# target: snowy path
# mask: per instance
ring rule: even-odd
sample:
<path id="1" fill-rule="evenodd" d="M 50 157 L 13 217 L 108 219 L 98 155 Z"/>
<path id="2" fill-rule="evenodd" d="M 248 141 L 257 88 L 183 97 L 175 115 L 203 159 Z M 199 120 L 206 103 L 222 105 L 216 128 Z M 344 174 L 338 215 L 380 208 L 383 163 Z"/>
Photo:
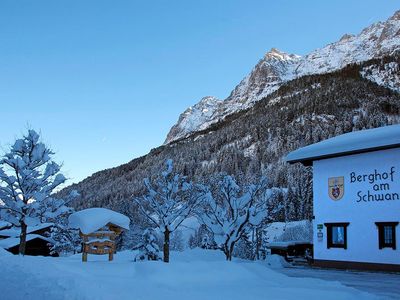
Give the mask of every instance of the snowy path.
<path id="1" fill-rule="evenodd" d="M 123 252 L 116 255 L 116 259 L 111 263 L 104 261 L 102 257 L 89 256 L 89 262 L 84 264 L 80 260 L 80 256 L 65 258 L 22 257 L 0 254 L 1 271 L 0 276 L 0 299 L 57 299 L 136 299 L 161 299 L 166 300 L 173 299 L 198 300 L 227 299 L 231 300 L 242 299 L 318 299 L 331 300 L 344 299 L 380 299 L 376 296 L 343 285 L 338 282 L 327 281 L 311 278 L 291 278 L 275 271 L 260 263 L 235 261 L 227 263 L 220 252 L 216 251 L 193 250 L 180 253 L 173 253 L 171 263 L 153 262 L 132 263 L 132 252 Z"/>
<path id="2" fill-rule="evenodd" d="M 351 287 L 377 295 L 385 299 L 400 299 L 400 274 L 394 274 L 374 272 L 361 272 L 353 271 L 331 270 L 312 268 L 293 267 L 295 268 L 282 268 L 277 271 L 290 277 L 301 278 L 307 277 L 310 278 L 317 278 L 330 281 L 337 281 L 346 286 Z"/>

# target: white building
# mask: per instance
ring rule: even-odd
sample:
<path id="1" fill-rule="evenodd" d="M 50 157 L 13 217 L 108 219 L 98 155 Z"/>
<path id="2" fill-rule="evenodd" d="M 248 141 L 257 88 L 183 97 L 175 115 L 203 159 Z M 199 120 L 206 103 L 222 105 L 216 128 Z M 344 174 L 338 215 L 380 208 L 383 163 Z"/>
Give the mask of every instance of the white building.
<path id="1" fill-rule="evenodd" d="M 315 264 L 319 266 L 345 268 L 384 270 L 400 271 L 400 228 L 399 224 L 400 218 L 400 124 L 368 130 L 364 130 L 341 135 L 291 152 L 285 159 L 290 163 L 300 162 L 313 168 L 314 240 L 314 256 Z"/>

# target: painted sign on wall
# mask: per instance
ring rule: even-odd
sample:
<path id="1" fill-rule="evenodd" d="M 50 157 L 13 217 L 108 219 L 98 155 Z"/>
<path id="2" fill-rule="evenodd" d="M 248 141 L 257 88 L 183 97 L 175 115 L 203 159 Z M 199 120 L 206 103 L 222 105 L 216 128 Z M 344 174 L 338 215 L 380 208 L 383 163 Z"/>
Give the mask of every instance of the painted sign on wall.
<path id="1" fill-rule="evenodd" d="M 365 189 L 357 191 L 357 202 L 384 201 L 400 200 L 399 194 L 391 189 L 396 178 L 397 173 L 394 165 L 387 170 L 380 170 L 374 169 L 374 171 L 370 173 L 366 174 L 361 174 L 354 172 L 350 172 L 350 184 L 359 183 L 364 183 Z"/>

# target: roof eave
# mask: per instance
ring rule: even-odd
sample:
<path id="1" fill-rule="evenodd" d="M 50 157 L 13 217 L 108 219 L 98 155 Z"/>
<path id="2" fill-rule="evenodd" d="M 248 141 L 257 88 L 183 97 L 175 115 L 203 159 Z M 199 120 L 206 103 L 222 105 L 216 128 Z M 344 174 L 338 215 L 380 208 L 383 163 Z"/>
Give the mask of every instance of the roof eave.
<path id="1" fill-rule="evenodd" d="M 300 163 L 301 163 L 305 166 L 312 166 L 313 162 L 313 161 L 332 158 L 351 155 L 364 153 L 369 152 L 398 148 L 400 147 L 400 143 L 396 143 L 396 144 L 387 145 L 375 147 L 360 149 L 354 150 L 335 153 L 317 156 L 306 157 L 297 159 L 290 160 L 286 160 L 289 164 Z"/>

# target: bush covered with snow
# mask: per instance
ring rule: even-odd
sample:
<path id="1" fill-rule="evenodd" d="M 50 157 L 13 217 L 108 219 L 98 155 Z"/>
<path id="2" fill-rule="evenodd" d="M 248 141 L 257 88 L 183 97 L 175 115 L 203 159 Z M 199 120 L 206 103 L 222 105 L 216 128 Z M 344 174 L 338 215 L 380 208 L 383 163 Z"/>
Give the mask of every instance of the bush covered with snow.
<path id="1" fill-rule="evenodd" d="M 156 233 L 154 229 L 148 229 L 143 232 L 142 239 L 142 241 L 135 249 L 139 250 L 139 252 L 135 257 L 134 261 L 157 260 L 161 260 L 160 250 L 158 245 L 157 242 L 157 237 Z"/>

